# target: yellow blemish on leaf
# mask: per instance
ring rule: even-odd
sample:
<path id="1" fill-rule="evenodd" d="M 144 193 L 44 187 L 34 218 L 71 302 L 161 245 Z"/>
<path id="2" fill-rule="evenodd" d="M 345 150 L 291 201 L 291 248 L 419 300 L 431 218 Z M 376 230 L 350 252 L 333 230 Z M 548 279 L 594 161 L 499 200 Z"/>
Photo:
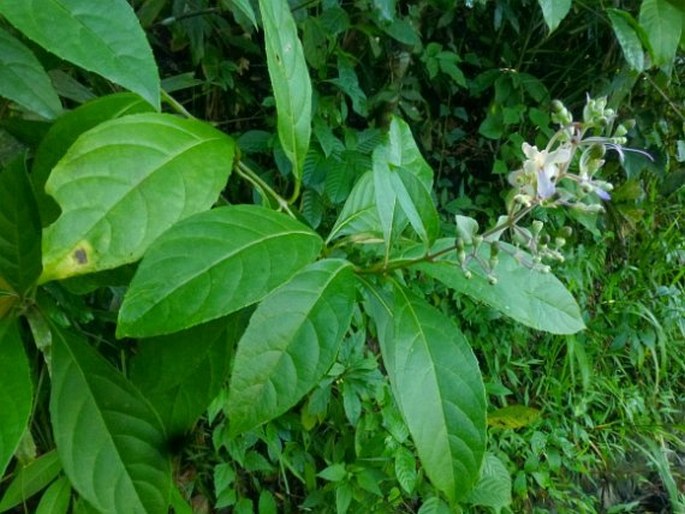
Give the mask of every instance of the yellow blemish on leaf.
<path id="1" fill-rule="evenodd" d="M 58 280 L 95 271 L 96 267 L 94 249 L 88 241 L 84 240 L 78 243 L 60 260 L 50 264 L 44 263 L 44 268 L 39 283 L 42 283 L 53 280 Z"/>

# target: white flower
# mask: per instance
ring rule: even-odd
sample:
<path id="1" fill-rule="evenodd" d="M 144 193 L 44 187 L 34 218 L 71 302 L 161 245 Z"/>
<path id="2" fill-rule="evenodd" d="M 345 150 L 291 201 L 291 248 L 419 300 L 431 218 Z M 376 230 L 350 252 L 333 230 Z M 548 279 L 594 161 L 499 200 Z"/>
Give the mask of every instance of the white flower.
<path id="1" fill-rule="evenodd" d="M 536 146 L 532 146 L 525 142 L 522 144 L 522 149 L 527 159 L 524 163 L 523 167 L 524 173 L 536 176 L 537 186 L 537 194 L 540 199 L 547 199 L 554 195 L 555 191 L 555 183 L 559 176 L 559 165 L 568 162 L 571 157 L 571 151 L 567 148 L 559 148 L 551 153 L 547 150 L 538 150 Z"/>

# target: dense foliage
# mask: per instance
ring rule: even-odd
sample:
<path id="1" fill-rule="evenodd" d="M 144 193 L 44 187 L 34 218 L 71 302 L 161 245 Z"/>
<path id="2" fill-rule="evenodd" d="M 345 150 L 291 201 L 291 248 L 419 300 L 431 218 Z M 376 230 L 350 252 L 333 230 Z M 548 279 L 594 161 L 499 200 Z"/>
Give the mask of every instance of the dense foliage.
<path id="1" fill-rule="evenodd" d="M 685 93 L 682 87 L 685 10 L 680 2 L 507 1 L 283 0 L 3 0 L 0 8 L 0 340 L 0 510 L 37 513 L 278 512 L 683 512 L 685 358 L 685 242 L 682 209 L 685 174 Z"/>

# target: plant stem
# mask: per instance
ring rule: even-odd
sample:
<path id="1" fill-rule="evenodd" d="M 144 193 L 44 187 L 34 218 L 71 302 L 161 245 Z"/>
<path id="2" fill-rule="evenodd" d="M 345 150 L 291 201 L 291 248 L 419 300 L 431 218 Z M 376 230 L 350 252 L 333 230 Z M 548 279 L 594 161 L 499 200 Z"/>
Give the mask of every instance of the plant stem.
<path id="1" fill-rule="evenodd" d="M 277 193 L 252 170 L 244 162 L 239 161 L 235 168 L 236 172 L 243 178 L 252 184 L 256 188 L 257 188 L 262 196 L 270 196 L 279 204 L 279 211 L 284 211 L 294 219 L 297 219 L 289 207 L 289 203 Z"/>
<path id="2" fill-rule="evenodd" d="M 173 110 L 189 119 L 196 119 L 190 112 L 185 109 L 185 107 L 176 100 L 163 89 L 161 89 L 161 96 L 164 102 L 168 104 Z"/>

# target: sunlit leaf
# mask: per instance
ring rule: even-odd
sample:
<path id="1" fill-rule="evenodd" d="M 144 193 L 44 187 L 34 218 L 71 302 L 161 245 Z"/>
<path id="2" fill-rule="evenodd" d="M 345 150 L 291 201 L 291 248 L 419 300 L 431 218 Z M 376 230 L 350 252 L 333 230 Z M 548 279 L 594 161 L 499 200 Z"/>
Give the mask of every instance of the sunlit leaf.
<path id="1" fill-rule="evenodd" d="M 302 224 L 280 213 L 253 204 L 219 208 L 196 215 L 176 224 L 152 245 L 141 263 L 122 304 L 117 332 L 119 336 L 149 336 L 175 332 L 228 314 L 256 302 L 287 280 L 301 268 L 313 261 L 320 251 L 322 243 L 318 235 Z"/>
<path id="2" fill-rule="evenodd" d="M 160 86 L 157 68 L 150 46 L 134 12 L 129 3 L 121 0 L 61 0 L 3 0 L 0 4 L 0 13 L 23 34 L 59 57 L 100 75 L 140 95 L 158 109 L 160 104 Z"/>
<path id="3" fill-rule="evenodd" d="M 521 428 L 530 424 L 540 417 L 540 410 L 522 405 L 511 405 L 496 410 L 492 412 L 488 413 L 488 425 L 493 427 L 511 429 Z"/>
<path id="4" fill-rule="evenodd" d="M 0 29 L 0 95 L 13 101 L 26 109 L 35 113 L 47 119 L 53 119 L 58 116 L 62 109 L 61 103 L 47 73 L 31 51 L 19 41 L 4 30 Z"/>
<path id="5" fill-rule="evenodd" d="M 234 361 L 227 406 L 231 432 L 235 434 L 252 428 L 281 414 L 294 405 L 318 383 L 334 362 L 341 342 L 350 324 L 355 296 L 355 283 L 350 262 L 342 260 L 328 259 L 307 266 L 286 283 L 265 298 L 257 308 L 244 335 L 239 343 Z"/>
<path id="6" fill-rule="evenodd" d="M 43 233 L 43 282 L 115 267 L 138 260 L 153 240 L 178 220 L 207 209 L 215 202 L 232 169 L 235 144 L 232 139 L 205 123 L 164 114 L 151 113 L 131 115 L 108 121 L 82 134 L 54 169 L 46 184 L 46 191 L 55 198 L 62 209 L 62 215 Z"/>
<path id="7" fill-rule="evenodd" d="M 171 485 L 171 464 L 164 451 L 166 438 L 159 419 L 141 393 L 91 347 L 78 336 L 69 332 L 53 329 L 52 358 L 53 367 L 50 409 L 55 441 L 64 470 L 78 493 L 101 512 L 114 514 L 125 513 L 155 514 L 167 512 Z"/>

